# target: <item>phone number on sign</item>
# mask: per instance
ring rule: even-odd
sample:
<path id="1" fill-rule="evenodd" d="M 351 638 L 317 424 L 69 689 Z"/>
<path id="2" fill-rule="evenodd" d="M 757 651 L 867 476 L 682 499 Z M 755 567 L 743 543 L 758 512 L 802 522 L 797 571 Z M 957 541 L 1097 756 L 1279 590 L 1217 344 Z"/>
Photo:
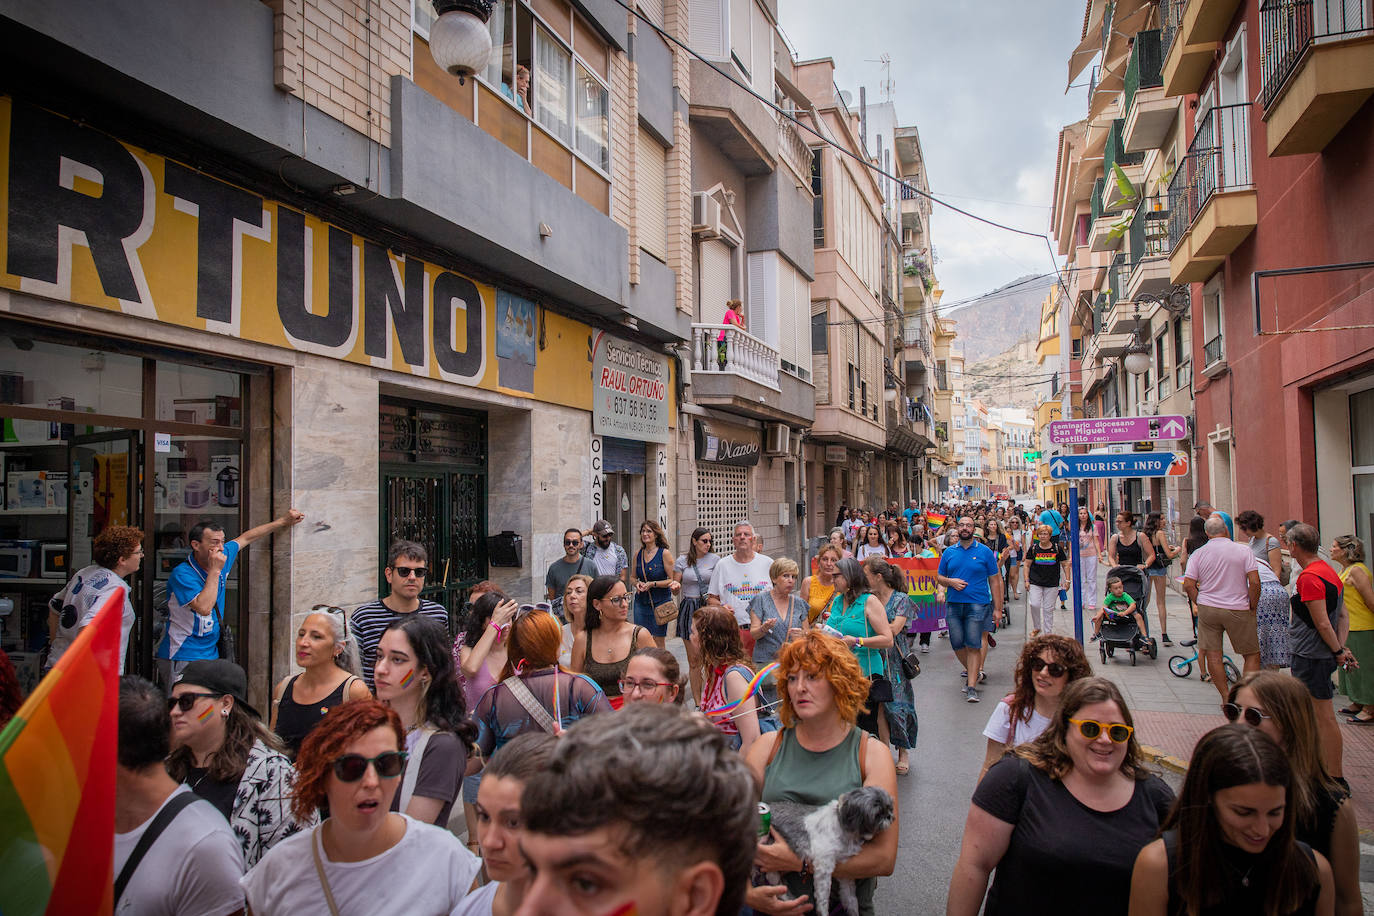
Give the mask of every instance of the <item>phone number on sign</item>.
<path id="1" fill-rule="evenodd" d="M 659 405 L 625 397 L 613 397 L 611 401 L 611 411 L 613 415 L 645 420 L 653 422 L 657 422 L 659 418 Z"/>

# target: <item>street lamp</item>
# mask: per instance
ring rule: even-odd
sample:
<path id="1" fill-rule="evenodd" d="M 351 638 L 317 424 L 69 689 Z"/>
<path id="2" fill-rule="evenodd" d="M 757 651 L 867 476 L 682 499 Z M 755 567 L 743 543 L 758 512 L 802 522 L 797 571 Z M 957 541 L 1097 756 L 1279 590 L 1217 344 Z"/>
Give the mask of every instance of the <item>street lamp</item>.
<path id="1" fill-rule="evenodd" d="M 1149 343 L 1141 334 L 1139 313 L 1141 302 L 1161 307 L 1172 315 L 1184 315 L 1191 307 L 1190 287 L 1186 284 L 1176 284 L 1160 296 L 1143 293 L 1137 294 L 1134 301 L 1136 324 L 1132 341 L 1124 352 L 1123 365 L 1126 371 L 1134 375 L 1140 375 L 1150 370 L 1151 363 L 1151 351 Z"/>
<path id="2" fill-rule="evenodd" d="M 491 37 L 487 24 L 492 12 L 492 0 L 433 0 L 437 17 L 430 29 L 430 51 L 436 62 L 447 72 L 458 77 L 460 83 L 486 66 L 492 47 Z"/>

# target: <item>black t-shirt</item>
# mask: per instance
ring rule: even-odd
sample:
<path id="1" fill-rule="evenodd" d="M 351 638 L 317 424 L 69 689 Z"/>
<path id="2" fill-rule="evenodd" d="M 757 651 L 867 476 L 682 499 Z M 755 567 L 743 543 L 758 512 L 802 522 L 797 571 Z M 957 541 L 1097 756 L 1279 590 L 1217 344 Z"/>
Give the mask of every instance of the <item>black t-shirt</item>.
<path id="1" fill-rule="evenodd" d="M 227 820 L 231 817 L 234 801 L 238 786 L 238 780 L 228 781 L 218 781 L 209 776 L 207 768 L 195 767 L 188 767 L 185 782 L 198 796 L 208 801 L 218 809 Z"/>
<path id="2" fill-rule="evenodd" d="M 1027 553 L 1027 561 L 1029 565 L 1028 580 L 1030 584 L 1042 587 L 1059 587 L 1061 566 L 1066 558 L 1063 548 L 1053 541 L 1049 547 L 1042 547 L 1038 540 L 1033 542 Z"/>
<path id="3" fill-rule="evenodd" d="M 1015 826 L 1006 852 L 998 863 L 984 912 L 986 916 L 1015 913 L 1019 916 L 1098 916 L 1127 912 L 1132 871 L 1139 850 L 1155 839 L 1174 797 L 1172 791 L 1159 777 L 1150 776 L 1138 781 L 1129 803 L 1114 812 L 1098 812 L 1081 803 L 1058 780 L 1054 780 L 1022 758 L 1010 756 L 993 765 L 973 794 L 973 803 L 996 818 Z"/>

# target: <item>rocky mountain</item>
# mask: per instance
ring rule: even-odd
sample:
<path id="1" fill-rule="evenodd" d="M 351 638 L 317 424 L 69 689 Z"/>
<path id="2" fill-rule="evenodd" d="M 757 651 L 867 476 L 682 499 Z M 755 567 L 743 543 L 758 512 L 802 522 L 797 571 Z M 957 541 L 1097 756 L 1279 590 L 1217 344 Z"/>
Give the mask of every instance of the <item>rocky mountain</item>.
<path id="1" fill-rule="evenodd" d="M 1027 275 L 985 294 L 972 302 L 940 314 L 957 322 L 958 341 L 963 344 L 966 366 L 1005 353 L 1020 341 L 1027 339 L 1034 341 L 1038 332 L 1040 305 L 1054 280 L 1053 276 L 1043 277 Z"/>
<path id="2" fill-rule="evenodd" d="M 1035 363 L 1035 340 L 1023 339 L 1002 352 L 974 363 L 965 363 L 965 391 L 968 398 L 977 398 L 990 407 L 1017 407 L 1034 410 L 1037 391 L 1048 392 L 1048 385 L 1037 381 L 1047 372 Z"/>

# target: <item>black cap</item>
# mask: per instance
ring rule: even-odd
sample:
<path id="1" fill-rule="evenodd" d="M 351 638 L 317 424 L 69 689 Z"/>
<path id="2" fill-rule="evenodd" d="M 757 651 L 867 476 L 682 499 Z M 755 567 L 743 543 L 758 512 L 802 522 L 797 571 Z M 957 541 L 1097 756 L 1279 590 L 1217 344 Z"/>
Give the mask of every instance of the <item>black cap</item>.
<path id="1" fill-rule="evenodd" d="M 183 683 L 203 687 L 209 692 L 230 696 L 247 712 L 261 720 L 261 714 L 246 701 L 246 675 L 243 669 L 231 661 L 221 659 L 191 660 L 182 670 L 176 681 L 178 685 Z"/>

